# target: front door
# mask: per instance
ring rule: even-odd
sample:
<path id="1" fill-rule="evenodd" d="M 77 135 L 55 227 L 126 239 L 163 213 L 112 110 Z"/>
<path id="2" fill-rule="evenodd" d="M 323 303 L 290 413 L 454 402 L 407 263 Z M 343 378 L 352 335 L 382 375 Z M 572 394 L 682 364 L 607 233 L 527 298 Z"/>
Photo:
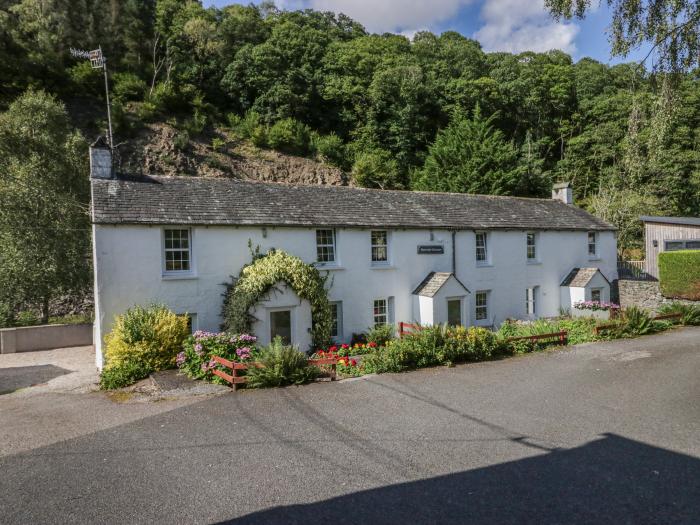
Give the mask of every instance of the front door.
<path id="1" fill-rule="evenodd" d="M 447 321 L 448 325 L 453 326 L 462 326 L 462 299 L 449 299 L 447 302 Z"/>
<path id="2" fill-rule="evenodd" d="M 271 341 L 275 339 L 275 337 L 281 337 L 285 345 L 291 344 L 292 335 L 291 314 L 291 310 L 270 311 L 270 319 Z"/>

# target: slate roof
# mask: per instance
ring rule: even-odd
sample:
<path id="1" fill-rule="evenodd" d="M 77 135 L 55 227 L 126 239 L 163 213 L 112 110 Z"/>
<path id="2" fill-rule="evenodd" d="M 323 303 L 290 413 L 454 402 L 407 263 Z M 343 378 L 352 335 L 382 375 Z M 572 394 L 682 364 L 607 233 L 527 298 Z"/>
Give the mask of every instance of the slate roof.
<path id="1" fill-rule="evenodd" d="M 700 226 L 700 217 L 672 217 L 650 216 L 643 216 L 639 218 L 644 222 L 680 225 L 696 226 Z"/>
<path id="2" fill-rule="evenodd" d="M 590 281 L 596 273 L 600 272 L 604 279 L 609 282 L 598 268 L 575 268 L 565 277 L 560 286 L 577 287 L 585 287 Z"/>
<path id="3" fill-rule="evenodd" d="M 292 185 L 239 180 L 228 178 L 176 177 L 150 176 L 149 177 L 92 180 L 93 220 L 95 224 L 148 224 L 368 227 L 474 229 L 614 230 L 613 226 L 580 209 L 555 200 L 461 194 L 380 190 L 333 186 Z"/>
<path id="4" fill-rule="evenodd" d="M 463 287 L 466 292 L 470 292 L 469 291 L 453 273 L 447 272 L 430 272 L 417 288 L 411 294 L 429 297 L 434 297 L 441 287 L 452 277 Z"/>

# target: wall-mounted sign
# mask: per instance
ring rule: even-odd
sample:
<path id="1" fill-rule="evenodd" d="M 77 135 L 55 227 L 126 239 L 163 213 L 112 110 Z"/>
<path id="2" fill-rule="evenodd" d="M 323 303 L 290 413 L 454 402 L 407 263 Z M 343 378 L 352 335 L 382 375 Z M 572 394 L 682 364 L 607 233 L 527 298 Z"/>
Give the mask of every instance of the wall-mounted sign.
<path id="1" fill-rule="evenodd" d="M 444 254 L 444 246 L 440 245 L 419 245 L 417 248 L 417 254 Z"/>

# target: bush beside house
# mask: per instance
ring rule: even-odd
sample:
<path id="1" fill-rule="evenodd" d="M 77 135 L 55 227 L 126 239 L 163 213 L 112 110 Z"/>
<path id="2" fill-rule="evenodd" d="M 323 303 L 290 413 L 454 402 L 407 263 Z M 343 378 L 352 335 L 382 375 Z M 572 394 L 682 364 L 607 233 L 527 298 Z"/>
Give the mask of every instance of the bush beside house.
<path id="1" fill-rule="evenodd" d="M 679 251 L 665 252 L 659 253 L 658 259 L 659 267 L 659 278 L 661 291 L 664 296 L 679 299 L 700 300 L 700 250 L 681 250 Z"/>
<path id="2" fill-rule="evenodd" d="M 155 304 L 147 307 L 136 306 L 128 310 L 122 315 L 117 317 L 113 329 L 105 338 L 105 355 L 106 363 L 100 378 L 101 387 L 105 389 L 121 388 L 146 377 L 152 372 L 172 368 L 176 365 L 176 357 L 182 349 L 183 344 L 189 333 L 188 316 L 176 315 L 164 306 Z"/>

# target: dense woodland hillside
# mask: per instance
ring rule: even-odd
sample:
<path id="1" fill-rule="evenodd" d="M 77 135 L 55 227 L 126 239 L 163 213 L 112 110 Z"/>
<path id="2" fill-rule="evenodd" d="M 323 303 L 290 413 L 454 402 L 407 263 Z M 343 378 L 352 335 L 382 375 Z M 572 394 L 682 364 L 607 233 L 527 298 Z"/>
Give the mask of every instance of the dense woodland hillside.
<path id="1" fill-rule="evenodd" d="M 167 0 L 80 0 L 0 0 L 0 108 L 9 124 L 31 108 L 35 123 L 53 113 L 56 100 L 66 104 L 71 124 L 83 133 L 83 144 L 105 129 L 103 77 L 85 61 L 72 58 L 68 48 L 92 49 L 100 45 L 108 59 L 116 137 L 122 170 L 209 176 L 244 176 L 267 179 L 394 188 L 547 196 L 553 180 L 572 181 L 577 202 L 621 227 L 620 244 L 624 250 L 636 246 L 639 234 L 638 214 L 700 215 L 699 125 L 700 121 L 700 85 L 695 72 L 657 76 L 632 63 L 610 67 L 590 59 L 574 60 L 564 52 L 532 53 L 485 53 L 477 42 L 452 31 L 441 35 L 420 32 L 411 40 L 395 34 L 371 35 L 358 23 L 344 16 L 312 11 L 282 12 L 270 4 L 206 9 L 197 1 Z M 5 196 L 14 195 L 9 178 L 5 182 Z M 9 138 L 0 148 L 14 155 Z M 29 91 L 26 103 L 12 103 Z M 6 166 L 24 164 L 31 155 Z"/>

